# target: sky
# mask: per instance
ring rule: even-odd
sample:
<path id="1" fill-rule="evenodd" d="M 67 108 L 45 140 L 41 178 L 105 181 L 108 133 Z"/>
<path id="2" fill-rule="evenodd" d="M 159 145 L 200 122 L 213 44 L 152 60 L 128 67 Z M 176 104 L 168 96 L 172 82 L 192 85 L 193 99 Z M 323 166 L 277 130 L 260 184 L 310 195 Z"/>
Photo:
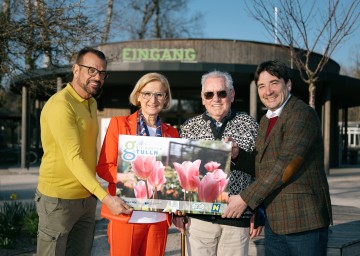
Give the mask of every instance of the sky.
<path id="1" fill-rule="evenodd" d="M 204 19 L 203 37 L 211 39 L 229 39 L 274 43 L 274 38 L 265 29 L 262 24 L 254 19 L 248 12 L 244 3 L 244 0 L 190 0 L 188 5 L 189 11 L 199 11 L 203 13 Z M 358 32 L 353 34 L 352 37 L 338 47 L 331 57 L 335 61 L 342 66 L 348 66 L 354 62 L 353 56 L 355 51 L 359 53 L 360 45 L 360 25 L 358 27 Z M 349 0 L 342 0 L 342 2 L 346 4 Z M 360 24 L 360 19 L 357 23 Z"/>

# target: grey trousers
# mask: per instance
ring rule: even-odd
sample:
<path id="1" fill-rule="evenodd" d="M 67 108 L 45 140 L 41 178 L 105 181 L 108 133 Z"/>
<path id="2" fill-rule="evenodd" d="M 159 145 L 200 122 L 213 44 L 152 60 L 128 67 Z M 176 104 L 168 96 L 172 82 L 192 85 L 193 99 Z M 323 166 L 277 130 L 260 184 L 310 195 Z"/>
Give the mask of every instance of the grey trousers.
<path id="1" fill-rule="evenodd" d="M 96 197 L 92 196 L 81 199 L 63 199 L 45 196 L 38 191 L 36 191 L 35 196 L 36 207 L 39 217 L 37 247 L 37 256 L 68 256 L 77 255 L 86 256 L 91 254 L 91 251 L 94 237 L 95 219 L 95 214 L 97 201 Z"/>

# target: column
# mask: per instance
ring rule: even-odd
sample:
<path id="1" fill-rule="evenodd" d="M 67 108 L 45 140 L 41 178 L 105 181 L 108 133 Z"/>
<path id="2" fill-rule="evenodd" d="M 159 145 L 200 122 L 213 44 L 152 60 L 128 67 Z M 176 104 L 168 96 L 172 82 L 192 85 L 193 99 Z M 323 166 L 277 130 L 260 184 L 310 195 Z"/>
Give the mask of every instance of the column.
<path id="1" fill-rule="evenodd" d="M 325 172 L 330 175 L 329 171 L 330 167 L 330 152 L 331 144 L 330 140 L 331 122 L 331 91 L 330 87 L 325 87 L 325 96 L 324 101 L 325 99 L 324 114 L 324 164 Z"/>
<path id="2" fill-rule="evenodd" d="M 250 110 L 249 112 L 250 116 L 251 116 L 257 120 L 257 97 L 258 99 L 257 92 L 257 88 L 255 82 L 256 81 L 252 81 L 250 85 L 250 101 L 249 99 L 250 104 L 249 108 Z"/>

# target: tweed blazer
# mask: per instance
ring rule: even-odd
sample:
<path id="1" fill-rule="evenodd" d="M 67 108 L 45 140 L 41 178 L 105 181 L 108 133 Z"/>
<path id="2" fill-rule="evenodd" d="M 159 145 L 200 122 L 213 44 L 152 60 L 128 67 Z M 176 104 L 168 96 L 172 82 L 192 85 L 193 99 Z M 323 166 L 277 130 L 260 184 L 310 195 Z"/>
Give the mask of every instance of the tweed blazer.
<path id="1" fill-rule="evenodd" d="M 256 180 L 249 187 L 242 192 L 241 196 L 253 210 L 263 202 L 266 210 L 266 216 L 270 226 L 276 234 L 291 234 L 329 226 L 332 222 L 332 214 L 328 183 L 326 174 L 324 170 L 324 152 L 321 128 L 317 113 L 309 106 L 295 96 L 291 96 L 281 113 L 274 127 L 266 140 L 265 136 L 269 121 L 264 115 L 259 124 L 258 136 L 256 140 L 256 155 L 255 170 Z"/>

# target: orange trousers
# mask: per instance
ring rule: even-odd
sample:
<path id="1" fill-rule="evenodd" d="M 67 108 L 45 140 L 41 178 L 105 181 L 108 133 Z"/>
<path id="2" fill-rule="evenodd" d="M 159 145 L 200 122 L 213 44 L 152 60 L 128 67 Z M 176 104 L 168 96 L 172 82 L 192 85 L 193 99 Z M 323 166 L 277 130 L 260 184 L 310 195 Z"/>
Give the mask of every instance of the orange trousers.
<path id="1" fill-rule="evenodd" d="M 160 256 L 164 255 L 165 251 L 168 232 L 169 225 L 167 221 L 157 223 L 143 224 L 137 224 L 129 223 L 117 220 L 109 220 L 108 229 L 108 239 L 110 246 L 110 256 Z"/>

